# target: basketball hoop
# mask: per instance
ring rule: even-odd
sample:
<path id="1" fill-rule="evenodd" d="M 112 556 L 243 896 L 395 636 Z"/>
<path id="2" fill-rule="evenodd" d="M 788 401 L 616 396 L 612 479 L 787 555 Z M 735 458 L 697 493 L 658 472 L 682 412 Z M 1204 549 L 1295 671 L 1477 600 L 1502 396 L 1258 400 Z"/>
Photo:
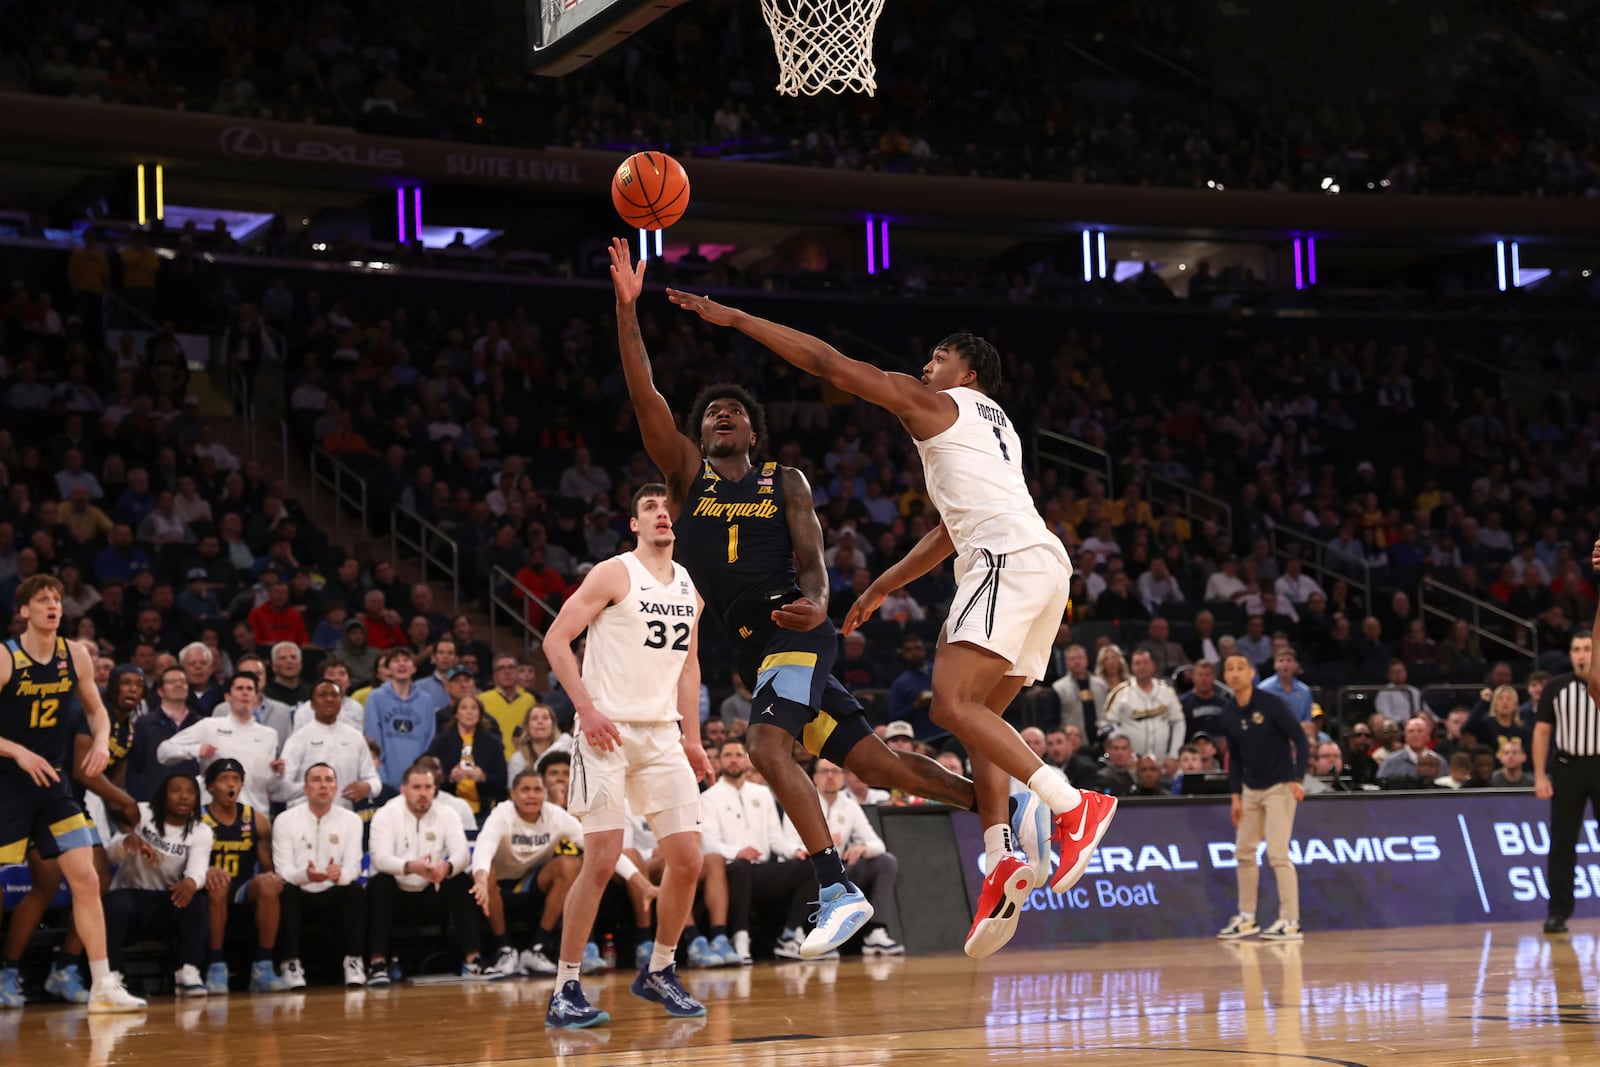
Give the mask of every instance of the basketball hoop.
<path id="1" fill-rule="evenodd" d="M 857 92 L 873 95 L 876 88 L 872 46 L 875 24 L 882 11 L 884 0 L 762 0 L 763 15 L 774 40 L 774 48 L 781 75 L 776 91 L 791 96 Z"/>

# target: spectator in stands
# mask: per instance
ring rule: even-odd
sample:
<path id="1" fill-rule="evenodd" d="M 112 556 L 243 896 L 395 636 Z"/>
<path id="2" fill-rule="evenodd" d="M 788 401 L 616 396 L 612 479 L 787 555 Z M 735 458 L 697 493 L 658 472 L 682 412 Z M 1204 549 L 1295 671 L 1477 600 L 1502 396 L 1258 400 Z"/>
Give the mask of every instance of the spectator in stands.
<path id="1" fill-rule="evenodd" d="M 1157 674 L 1165 678 L 1170 678 L 1177 669 L 1187 664 L 1189 660 L 1181 645 L 1170 639 L 1170 627 L 1166 618 L 1156 617 L 1150 621 L 1147 639 L 1138 646 L 1139 650 L 1147 652 L 1153 660 Z"/>
<path id="2" fill-rule="evenodd" d="M 148 555 L 134 545 L 133 531 L 127 522 L 115 522 L 111 529 L 107 546 L 95 556 L 94 571 L 96 580 L 102 583 L 113 577 L 127 583 L 133 581 L 136 571 L 149 570 L 150 562 Z"/>
<path id="3" fill-rule="evenodd" d="M 1326 596 L 1325 590 L 1316 580 L 1303 573 L 1303 561 L 1298 557 L 1292 556 L 1286 561 L 1284 573 L 1277 578 L 1274 584 L 1275 591 L 1280 600 L 1290 605 L 1296 606 L 1308 603 L 1314 595 Z"/>
<path id="4" fill-rule="evenodd" d="M 310 713 L 303 722 L 297 721 L 295 730 L 283 747 L 284 779 L 287 784 L 286 798 L 292 801 L 300 795 L 300 788 L 313 764 L 326 764 L 333 772 L 336 780 L 347 783 L 337 798 L 339 806 L 352 810 L 361 802 L 382 792 L 383 786 L 364 735 L 345 720 L 347 702 L 343 688 L 329 671 L 313 687 L 309 703 Z"/>
<path id="5" fill-rule="evenodd" d="M 1518 744 L 1525 755 L 1532 748 L 1533 718 L 1522 711 L 1516 689 L 1509 685 L 1500 685 L 1493 690 L 1486 713 L 1473 718 L 1462 728 L 1475 738 L 1478 745 L 1488 747 L 1501 762 L 1507 745 Z"/>
<path id="6" fill-rule="evenodd" d="M 1418 760 L 1423 752 L 1431 751 L 1429 745 L 1433 733 L 1431 722 L 1422 716 L 1416 716 L 1406 721 L 1404 735 L 1404 745 L 1384 759 L 1377 775 L 1379 780 L 1401 777 L 1421 777 Z"/>
<path id="7" fill-rule="evenodd" d="M 508 759 L 512 755 L 523 731 L 524 723 L 535 702 L 534 695 L 521 687 L 516 681 L 517 659 L 512 656 L 496 656 L 493 660 L 493 686 L 479 694 L 480 703 L 486 715 L 498 723 Z M 527 766 L 536 765 L 536 755 L 526 761 Z"/>
<path id="8" fill-rule="evenodd" d="M 934 728 L 927 714 L 932 701 L 932 670 L 922 638 L 914 634 L 907 634 L 902 641 L 899 654 L 904 667 L 890 687 L 888 702 L 888 716 L 893 721 L 909 722 L 920 738 L 932 736 Z"/>
<path id="9" fill-rule="evenodd" d="M 1420 664 L 1435 665 L 1439 660 L 1439 650 L 1435 642 L 1429 638 L 1422 620 L 1414 618 L 1408 624 L 1404 635 L 1398 644 L 1398 658 L 1402 659 L 1408 666 Z"/>
<path id="10" fill-rule="evenodd" d="M 1180 702 L 1186 721 L 1187 734 L 1192 739 L 1196 731 L 1217 732 L 1219 718 L 1225 705 L 1233 700 L 1231 694 L 1225 687 L 1217 685 L 1217 673 L 1215 664 L 1207 660 L 1199 660 L 1195 665 L 1191 675 L 1192 685 L 1190 690 L 1182 695 Z"/>
<path id="11" fill-rule="evenodd" d="M 1524 772 L 1527 759 L 1526 751 L 1519 740 L 1508 740 L 1499 753 L 1500 768 L 1491 775 L 1490 785 L 1494 787 L 1519 788 L 1533 788 L 1532 776 Z"/>
<path id="12" fill-rule="evenodd" d="M 782 913 L 784 926 L 776 951 L 781 959 L 799 959 L 799 947 L 804 938 L 811 865 L 802 861 L 800 842 L 786 837 L 775 800 L 769 788 L 746 781 L 750 766 L 743 742 L 728 740 L 719 748 L 719 781 L 702 794 L 702 821 L 706 840 L 715 841 L 727 864 L 730 887 L 729 921 L 734 944 L 741 957 L 749 957 L 751 902 L 757 900 L 763 915 Z"/>
<path id="13" fill-rule="evenodd" d="M 1138 597 L 1127 574 L 1123 572 L 1115 572 L 1108 579 L 1107 589 L 1093 603 L 1094 618 L 1116 622 L 1131 620 L 1148 619 L 1150 614 Z"/>
<path id="14" fill-rule="evenodd" d="M 1257 686 L 1261 691 L 1271 693 L 1283 699 L 1300 723 L 1310 722 L 1312 717 L 1313 698 L 1311 688 L 1299 680 L 1300 666 L 1297 654 L 1288 646 L 1277 649 L 1273 659 L 1275 673 Z"/>
<path id="15" fill-rule="evenodd" d="M 1236 639 L 1235 648 L 1237 653 L 1243 655 L 1259 670 L 1273 660 L 1273 648 L 1271 636 L 1267 633 L 1266 619 L 1261 614 L 1252 614 L 1246 620 L 1246 634 Z"/>
<path id="16" fill-rule="evenodd" d="M 1107 693 L 1128 680 L 1127 664 L 1120 649 L 1113 644 L 1109 643 L 1100 648 L 1096 656 L 1095 674 L 1106 686 Z M 1104 732 L 1103 722 L 1101 732 Z"/>
<path id="17" fill-rule="evenodd" d="M 588 449 L 581 447 L 574 450 L 572 465 L 564 470 L 560 478 L 559 491 L 561 496 L 590 502 L 598 494 L 608 493 L 612 484 L 609 474 L 602 468 L 594 466 Z"/>
<path id="18" fill-rule="evenodd" d="M 1080 644 L 1067 647 L 1065 661 L 1066 671 L 1052 686 L 1061 708 L 1061 723 L 1063 727 L 1075 727 L 1080 733 L 1080 738 L 1097 738 L 1100 734 L 1100 719 L 1109 691 L 1104 680 L 1089 672 L 1087 653 Z"/>
<path id="19" fill-rule="evenodd" d="M 1358 786 L 1376 781 L 1379 762 L 1373 755 L 1374 736 L 1370 726 L 1365 723 L 1357 723 L 1350 728 L 1346 735 L 1346 768 L 1352 779 Z"/>
<path id="20" fill-rule="evenodd" d="M 293 707 L 308 699 L 311 687 L 302 679 L 303 661 L 300 646 L 291 641 L 281 641 L 272 645 L 270 652 L 271 658 L 271 676 L 264 687 L 263 694 L 267 699 Z"/>
<path id="21" fill-rule="evenodd" d="M 279 736 L 277 731 L 257 720 L 252 710 L 259 704 L 259 690 L 256 676 L 241 672 L 229 679 L 224 704 L 218 709 L 226 712 L 202 720 L 180 730 L 159 745 L 156 755 L 160 762 L 170 767 L 197 759 L 202 775 L 215 760 L 228 759 L 237 761 L 245 770 L 245 781 L 239 799 L 253 808 L 269 812 L 272 801 L 283 797 L 282 762 L 278 757 Z"/>
<path id="22" fill-rule="evenodd" d="M 397 612 L 386 607 L 385 594 L 379 589 L 371 589 L 364 595 L 362 612 L 358 619 L 364 626 L 366 635 L 366 644 L 377 651 L 400 647 L 406 644 L 407 638 L 401 618 Z M 357 675 L 356 665 L 351 663 L 352 675 Z"/>
<path id="23" fill-rule="evenodd" d="M 1447 773 L 1435 777 L 1432 784 L 1438 788 L 1460 789 L 1470 782 L 1472 775 L 1472 759 L 1469 751 L 1457 751 L 1449 757 Z M 1436 752 L 1425 755 L 1438 756 Z M 1423 772 L 1419 764 L 1419 775 Z"/>
<path id="24" fill-rule="evenodd" d="M 104 901 L 108 955 L 113 971 L 122 972 L 130 933 L 136 928 L 171 937 L 177 946 L 174 985 L 178 997 L 206 995 L 199 968 L 204 955 L 208 925 L 208 899 L 203 891 L 212 845 L 212 832 L 200 821 L 198 785 L 191 776 L 174 770 L 156 785 L 150 803 L 141 803 L 138 827 L 115 836 L 107 847 L 107 859 L 118 867 Z"/>
<path id="25" fill-rule="evenodd" d="M 306 917 L 337 913 L 342 934 L 343 978 L 346 987 L 363 987 L 367 980 L 362 958 L 366 934 L 366 895 L 358 881 L 361 870 L 363 827 L 358 815 L 335 804 L 340 782 L 331 765 L 318 762 L 305 768 L 303 781 L 296 783 L 306 803 L 292 807 L 275 821 L 272 843 L 273 865 L 285 882 L 282 894 L 278 947 L 283 959 L 279 974 L 291 989 L 305 988 L 306 982 L 299 941 Z"/>
<path id="26" fill-rule="evenodd" d="M 1133 679 L 1109 693 L 1103 726 L 1129 740 L 1135 753 L 1154 755 L 1176 774 L 1179 752 L 1185 740 L 1186 722 L 1177 694 L 1169 683 L 1155 676 L 1154 662 L 1149 653 L 1141 649 L 1134 652 L 1132 659 Z"/>
<path id="27" fill-rule="evenodd" d="M 471 853 L 459 820 L 452 813 L 435 804 L 435 777 L 427 768 L 412 766 L 399 776 L 402 794 L 384 806 L 372 819 L 370 853 L 373 873 L 367 886 L 369 920 L 367 985 L 376 987 L 387 986 L 392 979 L 390 963 L 393 924 L 397 916 L 434 922 L 448 921 L 454 939 L 463 951 L 462 975 L 472 977 L 489 977 L 479 957 L 479 932 L 469 891 Z"/>
<path id="28" fill-rule="evenodd" d="M 359 618 L 354 618 L 345 623 L 343 640 L 332 658 L 345 665 L 349 672 L 353 686 L 361 686 L 372 682 L 376 675 L 380 651 L 369 644 L 367 625 Z"/>
<path id="29" fill-rule="evenodd" d="M 428 752 L 439 760 L 445 779 L 444 788 L 466 802 L 479 821 L 507 795 L 507 766 L 499 736 L 484 727 L 482 709 L 475 694 L 470 692 L 455 700 L 451 708 L 452 726 L 435 738 Z"/>
<path id="30" fill-rule="evenodd" d="M 1146 755 L 1137 759 L 1134 770 L 1134 785 L 1126 795 L 1132 797 L 1149 797 L 1172 796 L 1172 789 L 1163 781 L 1161 765 L 1154 756 Z"/>
<path id="31" fill-rule="evenodd" d="M 302 613 L 289 605 L 289 587 L 280 580 L 269 587 L 266 601 L 250 611 L 248 619 L 256 649 L 263 654 L 280 642 L 291 644 L 297 649 L 311 643 Z"/>
<path id="32" fill-rule="evenodd" d="M 546 563 L 547 549 L 543 546 L 529 548 L 526 565 L 515 575 L 516 586 L 512 588 L 513 597 L 526 600 L 527 620 L 530 626 L 542 630 L 550 619 L 540 601 L 557 610 L 570 588 L 562 574 Z"/>
<path id="33" fill-rule="evenodd" d="M 1325 793 L 1336 790 L 1336 781 L 1344 770 L 1343 754 L 1337 743 L 1328 740 L 1313 747 L 1308 770 L 1302 784 L 1307 794 Z"/>
<path id="34" fill-rule="evenodd" d="M 1105 752 L 1097 783 L 1097 788 L 1114 796 L 1126 796 L 1133 786 L 1132 772 L 1136 762 L 1133 745 L 1127 736 L 1119 733 L 1112 733 L 1105 741 Z"/>
<path id="35" fill-rule="evenodd" d="M 407 648 L 393 648 L 384 653 L 380 661 L 389 679 L 372 692 L 365 705 L 365 730 L 367 737 L 377 742 L 384 754 L 385 769 L 381 777 L 386 786 L 399 790 L 404 784 L 403 774 L 432 746 L 436 731 L 435 710 L 427 693 L 418 691 L 412 684 L 415 668 L 415 658 Z"/>
<path id="36" fill-rule="evenodd" d="M 571 775 L 571 751 L 552 749 L 540 757 L 536 768 L 545 786 L 547 801 L 565 809 L 567 804 Z"/>
<path id="37" fill-rule="evenodd" d="M 1178 582 L 1172 575 L 1164 559 L 1158 558 L 1151 562 L 1148 570 L 1139 576 L 1137 584 L 1139 599 L 1150 617 L 1157 617 L 1166 605 L 1182 603 L 1185 598 Z"/>
<path id="38" fill-rule="evenodd" d="M 1425 712 L 1420 690 L 1407 684 L 1407 673 L 1404 661 L 1395 657 L 1387 664 L 1387 683 L 1374 694 L 1373 707 L 1394 723 L 1400 723 L 1421 712 Z"/>
<path id="39" fill-rule="evenodd" d="M 842 653 L 834 665 L 833 676 L 851 692 L 863 689 L 883 688 L 886 680 L 878 663 L 867 656 L 867 637 L 857 630 L 843 638 Z"/>
<path id="40" fill-rule="evenodd" d="M 549 752 L 571 753 L 573 741 L 571 735 L 560 730 L 551 709 L 545 704 L 530 704 L 523 722 L 517 731 L 518 738 L 507 766 L 507 775 L 512 778 L 523 769 L 541 766 L 543 758 Z"/>
<path id="41" fill-rule="evenodd" d="M 1196 614 L 1193 624 L 1192 637 L 1183 644 L 1186 662 L 1197 663 L 1202 660 L 1214 663 L 1221 661 L 1218 645 L 1219 634 L 1215 630 L 1215 617 L 1210 610 L 1201 610 Z"/>
<path id="42" fill-rule="evenodd" d="M 237 761 L 224 758 L 213 761 L 205 771 L 205 783 L 211 802 L 203 809 L 202 821 L 214 836 L 204 888 L 208 903 L 208 925 L 206 991 L 212 995 L 228 995 L 230 975 L 222 954 L 231 903 L 250 903 L 257 937 L 250 978 L 251 992 L 282 992 L 290 987 L 273 970 L 272 955 L 278 932 L 282 881 L 273 872 L 270 840 L 271 824 L 267 812 L 238 802 L 246 779 L 244 769 Z"/>
<path id="43" fill-rule="evenodd" d="M 1496 769 L 1495 751 L 1485 746 L 1481 746 L 1472 750 L 1470 754 L 1471 758 L 1472 776 L 1463 788 L 1489 788 Z"/>
<path id="44" fill-rule="evenodd" d="M 265 663 L 261 657 L 252 652 L 239 656 L 236 673 L 246 674 L 255 680 L 258 694 L 251 708 L 251 714 L 254 720 L 273 729 L 277 735 L 279 751 L 293 729 L 293 707 L 288 704 L 272 700 L 265 696 L 266 674 Z M 229 713 L 228 704 L 224 701 L 217 704 L 212 717 L 226 718 Z"/>

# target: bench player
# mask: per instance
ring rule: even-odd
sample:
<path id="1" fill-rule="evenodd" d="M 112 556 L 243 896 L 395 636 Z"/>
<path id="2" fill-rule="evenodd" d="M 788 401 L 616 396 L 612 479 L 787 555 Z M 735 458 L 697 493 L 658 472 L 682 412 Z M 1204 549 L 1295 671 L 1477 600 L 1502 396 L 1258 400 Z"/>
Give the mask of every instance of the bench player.
<path id="1" fill-rule="evenodd" d="M 941 520 L 905 557 L 880 575 L 850 609 L 846 627 L 860 626 L 891 591 L 924 574 L 952 552 L 956 555 L 957 594 L 942 632 L 932 680 L 932 719 L 960 739 L 971 757 L 980 817 L 984 821 L 988 873 L 965 948 L 970 956 L 987 956 L 1010 940 L 1028 893 L 1048 880 L 1058 894 L 1077 882 L 1116 810 L 1114 797 L 1078 790 L 1040 760 L 1001 715 L 1024 686 L 1044 674 L 1052 643 L 1067 608 L 1071 567 L 1064 548 L 1037 512 L 1022 471 L 1021 439 L 993 397 L 1001 382 L 1000 354 L 986 340 L 964 332 L 944 339 L 931 351 L 920 379 L 849 359 L 822 340 L 690 294 L 668 290 L 669 299 L 711 323 L 736 328 L 799 369 L 889 411 L 905 425 L 921 455 L 927 492 Z M 1032 807 L 1028 794 L 1011 806 L 1008 779 L 1020 780 L 1050 809 L 1058 865 L 1053 879 L 1042 847 L 1011 839 L 1017 814 Z"/>

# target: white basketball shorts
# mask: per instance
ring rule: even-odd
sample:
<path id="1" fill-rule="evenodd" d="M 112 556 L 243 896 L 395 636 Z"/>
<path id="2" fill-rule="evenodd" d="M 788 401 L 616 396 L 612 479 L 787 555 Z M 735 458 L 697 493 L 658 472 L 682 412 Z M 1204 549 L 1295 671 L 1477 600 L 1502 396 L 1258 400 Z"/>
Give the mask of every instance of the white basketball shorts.
<path id="1" fill-rule="evenodd" d="M 622 830 L 628 822 L 628 808 L 646 817 L 657 839 L 700 829 L 699 789 L 682 746 L 680 728 L 676 722 L 646 724 L 618 722 L 621 743 L 608 752 L 597 751 L 576 727 L 568 811 L 579 819 L 586 833 Z"/>
<path id="2" fill-rule="evenodd" d="M 1071 568 L 1063 553 L 1042 545 L 1000 555 L 981 549 L 970 552 L 957 560 L 957 591 L 943 630 L 946 641 L 968 643 L 995 653 L 1012 665 L 1007 676 L 1019 676 L 1029 683 L 1044 676 L 1052 645 L 1069 601 Z"/>

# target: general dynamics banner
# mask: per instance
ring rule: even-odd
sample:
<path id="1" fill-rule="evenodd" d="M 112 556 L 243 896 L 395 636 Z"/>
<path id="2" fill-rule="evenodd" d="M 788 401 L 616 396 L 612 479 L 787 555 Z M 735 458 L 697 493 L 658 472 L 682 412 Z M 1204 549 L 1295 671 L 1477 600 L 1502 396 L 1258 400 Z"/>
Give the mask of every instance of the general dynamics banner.
<path id="1" fill-rule="evenodd" d="M 1308 930 L 1542 919 L 1545 915 L 1549 804 L 1526 793 L 1454 792 L 1425 795 L 1368 795 L 1311 799 L 1298 810 L 1290 852 L 1299 872 L 1302 920 Z M 1153 801 L 1123 805 L 1082 880 L 1065 895 L 1037 889 L 1027 902 L 1017 936 L 1020 942 L 1096 941 L 1212 935 L 1236 909 L 1234 838 L 1226 802 Z M 1597 911 L 1589 902 L 1600 894 L 1600 828 L 1591 818 L 1579 843 L 1576 893 L 1579 915 Z M 978 817 L 967 812 L 953 815 L 956 840 L 971 899 L 977 900 L 984 849 Z M 1276 889 L 1262 846 L 1261 914 L 1267 922 L 1276 916 Z"/>

